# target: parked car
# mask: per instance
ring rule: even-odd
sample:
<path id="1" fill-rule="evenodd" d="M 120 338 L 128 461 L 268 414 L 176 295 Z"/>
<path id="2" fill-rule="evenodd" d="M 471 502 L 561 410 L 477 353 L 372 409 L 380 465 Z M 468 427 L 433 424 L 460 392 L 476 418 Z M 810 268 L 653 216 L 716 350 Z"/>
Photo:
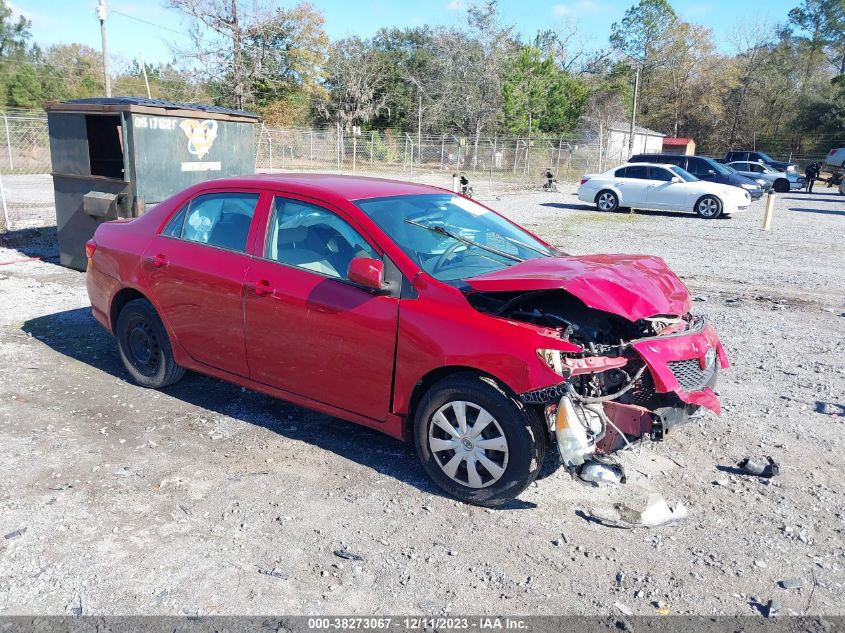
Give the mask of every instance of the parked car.
<path id="1" fill-rule="evenodd" d="M 779 193 L 783 193 L 793 190 L 800 190 L 804 189 L 806 182 L 805 178 L 794 171 L 785 172 L 772 169 L 763 163 L 757 162 L 735 161 L 726 165 L 742 175 L 755 179 L 759 182 L 762 178 L 767 184 L 766 189 L 770 188 Z"/>
<path id="2" fill-rule="evenodd" d="M 693 211 L 703 218 L 714 219 L 721 216 L 747 210 L 751 204 L 749 192 L 740 188 L 701 180 L 677 166 L 654 163 L 636 163 L 623 165 L 598 175 L 585 175 L 581 180 L 577 195 L 580 200 L 596 204 L 598 210 L 613 211 L 620 207 L 663 210 Z"/>
<path id="3" fill-rule="evenodd" d="M 840 169 L 845 169 L 845 148 L 835 148 L 830 150 L 825 160 L 825 165 Z"/>
<path id="4" fill-rule="evenodd" d="M 764 190 L 762 186 L 754 180 L 738 174 L 710 157 L 667 154 L 639 154 L 631 157 L 628 163 L 657 163 L 677 166 L 701 180 L 738 187 L 746 190 L 753 201 L 762 197 Z"/>
<path id="5" fill-rule="evenodd" d="M 87 287 L 95 318 L 116 337 L 119 357 L 131 378 L 143 387 L 162 388 L 177 382 L 189 369 L 412 441 L 425 470 L 444 491 L 466 502 L 495 507 L 514 498 L 537 477 L 547 449 L 556 445 L 562 463 L 574 472 L 586 465 L 603 468 L 596 458 L 646 434 L 656 439 L 703 407 L 719 412 L 715 388 L 718 372 L 729 364 L 713 325 L 691 313 L 690 293 L 660 258 L 642 255 L 569 256 L 477 202 L 439 188 L 395 181 L 334 175 L 282 174 L 215 180 L 192 186 L 137 218 L 102 223 L 87 246 Z"/>
<path id="6" fill-rule="evenodd" d="M 727 152 L 724 161 L 726 163 L 736 162 L 740 161 L 745 162 L 760 162 L 778 171 L 790 172 L 793 171 L 797 172 L 797 165 L 782 161 L 778 161 L 773 159 L 764 152 L 749 150 L 741 150 Z"/>

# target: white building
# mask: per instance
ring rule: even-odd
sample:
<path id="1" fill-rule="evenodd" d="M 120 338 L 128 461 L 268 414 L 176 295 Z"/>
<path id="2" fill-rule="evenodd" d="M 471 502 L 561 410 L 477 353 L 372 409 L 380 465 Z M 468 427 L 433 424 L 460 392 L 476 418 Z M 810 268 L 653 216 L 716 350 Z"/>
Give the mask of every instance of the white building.
<path id="1" fill-rule="evenodd" d="M 580 135 L 581 142 L 592 147 L 590 152 L 600 154 L 601 169 L 605 169 L 626 162 L 631 155 L 641 153 L 662 153 L 664 134 L 637 125 L 634 130 L 633 147 L 629 152 L 630 123 L 613 123 L 602 129 L 601 140 L 599 136 L 599 126 L 595 121 L 587 120 Z"/>

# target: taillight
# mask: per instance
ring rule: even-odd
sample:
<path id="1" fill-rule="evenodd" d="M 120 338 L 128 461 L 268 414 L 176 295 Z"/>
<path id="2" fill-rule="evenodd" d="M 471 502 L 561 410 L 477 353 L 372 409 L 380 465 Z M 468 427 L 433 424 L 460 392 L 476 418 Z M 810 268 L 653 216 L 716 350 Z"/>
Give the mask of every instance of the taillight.
<path id="1" fill-rule="evenodd" d="M 580 185 L 582 185 L 588 182 L 589 178 L 588 178 L 585 177 L 580 180 Z"/>
<path id="2" fill-rule="evenodd" d="M 89 260 L 91 260 L 97 247 L 96 243 L 92 238 L 86 242 L 85 248 L 86 256 Z"/>

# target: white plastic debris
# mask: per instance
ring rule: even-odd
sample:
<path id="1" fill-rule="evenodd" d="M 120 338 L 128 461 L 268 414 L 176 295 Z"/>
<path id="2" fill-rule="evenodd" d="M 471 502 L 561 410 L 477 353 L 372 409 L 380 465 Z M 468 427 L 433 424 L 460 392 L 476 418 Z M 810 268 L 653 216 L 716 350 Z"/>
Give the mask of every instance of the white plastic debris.
<path id="1" fill-rule="evenodd" d="M 678 501 L 674 509 L 671 509 L 665 499 L 659 494 L 654 493 L 649 496 L 645 509 L 640 514 L 640 518 L 639 523 L 645 526 L 654 527 L 684 519 L 688 517 L 688 511 L 682 502 Z"/>

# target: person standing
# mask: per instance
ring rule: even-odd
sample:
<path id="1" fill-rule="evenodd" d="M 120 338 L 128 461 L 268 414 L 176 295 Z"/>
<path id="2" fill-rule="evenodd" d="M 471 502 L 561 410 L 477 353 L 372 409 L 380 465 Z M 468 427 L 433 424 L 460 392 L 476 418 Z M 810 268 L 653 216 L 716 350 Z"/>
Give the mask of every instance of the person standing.
<path id="1" fill-rule="evenodd" d="M 817 161 L 809 164 L 805 170 L 806 182 L 806 190 L 808 193 L 812 193 L 813 186 L 815 181 L 818 177 L 820 173 L 820 165 Z"/>

